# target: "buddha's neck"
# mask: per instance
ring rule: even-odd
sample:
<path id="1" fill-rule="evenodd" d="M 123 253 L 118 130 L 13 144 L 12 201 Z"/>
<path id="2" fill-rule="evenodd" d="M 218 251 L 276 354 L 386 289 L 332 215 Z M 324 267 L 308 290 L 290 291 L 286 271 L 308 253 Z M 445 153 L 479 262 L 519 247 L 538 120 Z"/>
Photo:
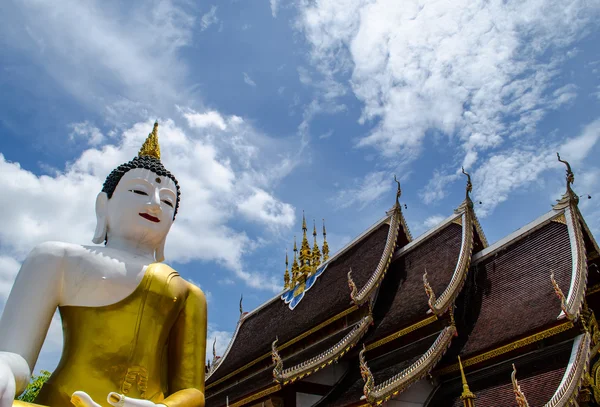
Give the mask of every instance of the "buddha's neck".
<path id="1" fill-rule="evenodd" d="M 155 262 L 155 256 L 154 258 L 155 251 L 154 247 L 140 243 L 139 241 L 132 241 L 121 237 L 113 236 L 114 237 L 109 237 L 105 247 L 124 252 L 137 257 L 141 257 L 148 260 L 150 262 Z"/>

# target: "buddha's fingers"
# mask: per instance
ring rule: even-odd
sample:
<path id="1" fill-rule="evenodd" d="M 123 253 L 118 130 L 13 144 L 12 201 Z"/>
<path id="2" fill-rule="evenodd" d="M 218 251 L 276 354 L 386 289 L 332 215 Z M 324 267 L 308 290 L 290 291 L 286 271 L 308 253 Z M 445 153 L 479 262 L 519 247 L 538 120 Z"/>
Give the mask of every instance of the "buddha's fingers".
<path id="1" fill-rule="evenodd" d="M 82 391 L 77 391 L 75 392 L 74 392 L 70 400 L 73 405 L 77 407 L 101 407 L 98 403 L 94 402 L 92 398 L 86 393 Z"/>
<path id="2" fill-rule="evenodd" d="M 155 407 L 158 405 L 149 400 L 138 399 L 127 397 L 118 393 L 112 392 L 108 394 L 107 400 L 112 406 L 119 407 Z"/>

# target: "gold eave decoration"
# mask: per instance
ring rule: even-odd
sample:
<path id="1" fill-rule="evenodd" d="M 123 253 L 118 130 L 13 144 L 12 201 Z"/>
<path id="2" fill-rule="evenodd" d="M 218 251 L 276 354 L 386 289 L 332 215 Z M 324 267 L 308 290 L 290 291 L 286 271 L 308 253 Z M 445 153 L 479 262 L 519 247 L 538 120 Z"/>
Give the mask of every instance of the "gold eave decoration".
<path id="1" fill-rule="evenodd" d="M 574 182 L 574 175 L 568 162 L 561 159 L 559 154 L 557 153 L 558 160 L 566 165 L 566 191 L 562 198 L 553 207 L 554 210 L 563 213 L 567 226 L 571 249 L 572 259 L 572 283 L 565 300 L 565 304 L 559 318 L 564 315 L 569 319 L 575 321 L 578 319 L 584 301 L 587 282 L 587 258 L 581 223 L 581 215 L 578 208 L 578 197 L 574 192 L 571 187 Z"/>
<path id="2" fill-rule="evenodd" d="M 361 305 L 368 301 L 383 279 L 388 269 L 391 262 L 398 237 L 400 222 L 402 214 L 399 205 L 395 205 L 390 211 L 390 225 L 386 242 L 383 253 L 375 270 L 369 278 L 365 285 L 359 290 L 357 288 L 351 276 L 351 270 L 348 274 L 348 281 L 351 291 L 351 300 L 357 305 Z"/>
<path id="3" fill-rule="evenodd" d="M 273 375 L 275 381 L 282 385 L 286 385 L 306 377 L 334 363 L 356 345 L 364 335 L 373 321 L 372 315 L 368 314 L 359 321 L 351 331 L 347 334 L 336 344 L 318 355 L 290 368 L 284 369 L 282 360 L 277 349 L 277 339 L 272 345 L 272 359 L 274 364 Z"/>
<path id="4" fill-rule="evenodd" d="M 575 400 L 579 392 L 584 377 L 587 372 L 590 361 L 590 355 L 591 337 L 589 332 L 585 332 L 576 338 L 573 345 L 573 350 L 566 371 L 560 384 L 550 401 L 543 406 L 546 407 L 559 407 L 570 406 Z M 524 394 L 521 390 L 516 379 L 516 370 L 513 364 L 513 372 L 511 376 L 517 402 L 520 407 L 528 407 L 529 405 Z"/>
<path id="5" fill-rule="evenodd" d="M 428 350 L 413 364 L 396 375 L 388 379 L 382 384 L 376 385 L 372 374 L 366 363 L 364 355 L 366 348 L 364 346 L 359 355 L 361 375 L 365 383 L 363 390 L 364 395 L 360 398 L 373 406 L 379 405 L 398 395 L 419 380 L 427 375 L 435 366 L 445 353 L 449 347 L 453 337 L 458 334 L 454 325 L 450 325 L 441 332 Z"/>
<path id="6" fill-rule="evenodd" d="M 454 302 L 464 285 L 471 262 L 473 247 L 473 218 L 472 203 L 468 197 L 459 208 L 463 214 L 461 215 L 462 235 L 461 246 L 458 261 L 451 279 L 448 285 L 441 295 L 438 298 L 429 284 L 426 270 L 423 276 L 423 281 L 425 290 L 428 297 L 428 304 L 430 309 L 435 315 L 439 316 L 443 315 Z"/>

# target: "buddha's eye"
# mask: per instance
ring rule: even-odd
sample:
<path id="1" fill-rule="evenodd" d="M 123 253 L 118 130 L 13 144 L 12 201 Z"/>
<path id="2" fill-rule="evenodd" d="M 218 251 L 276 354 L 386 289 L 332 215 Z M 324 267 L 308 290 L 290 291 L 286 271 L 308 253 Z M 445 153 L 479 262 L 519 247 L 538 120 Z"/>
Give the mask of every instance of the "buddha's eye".
<path id="1" fill-rule="evenodd" d="M 163 200 L 162 202 L 163 202 L 172 208 L 173 208 L 173 203 L 167 200 Z"/>
<path id="2" fill-rule="evenodd" d="M 131 190 L 129 190 L 129 191 L 139 195 L 148 196 L 148 192 L 147 194 L 145 191 L 133 189 Z"/>

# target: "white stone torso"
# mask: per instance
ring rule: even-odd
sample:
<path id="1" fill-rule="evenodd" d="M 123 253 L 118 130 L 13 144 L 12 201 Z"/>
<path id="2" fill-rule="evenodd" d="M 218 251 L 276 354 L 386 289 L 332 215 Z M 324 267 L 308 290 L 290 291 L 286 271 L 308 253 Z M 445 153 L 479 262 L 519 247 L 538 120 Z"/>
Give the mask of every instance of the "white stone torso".
<path id="1" fill-rule="evenodd" d="M 137 287 L 141 281 L 149 263 L 149 259 L 102 246 L 84 246 L 61 243 L 56 243 L 64 252 L 62 276 L 63 283 L 59 306 L 103 306 L 116 303 L 130 295 Z"/>

